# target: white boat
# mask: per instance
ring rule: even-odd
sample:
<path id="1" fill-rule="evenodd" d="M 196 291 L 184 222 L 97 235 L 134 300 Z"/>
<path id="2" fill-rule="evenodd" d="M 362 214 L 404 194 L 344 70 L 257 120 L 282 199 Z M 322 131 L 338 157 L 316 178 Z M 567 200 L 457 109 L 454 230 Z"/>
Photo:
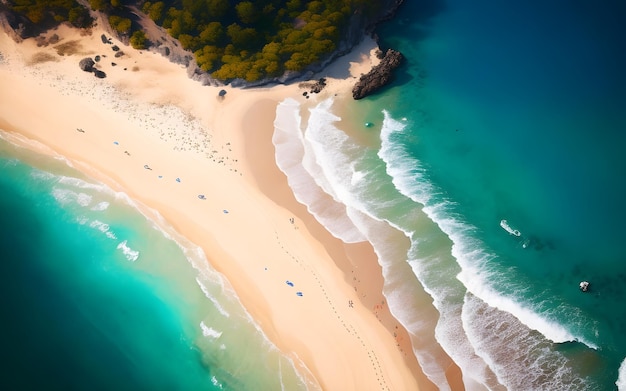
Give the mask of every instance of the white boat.
<path id="1" fill-rule="evenodd" d="M 521 236 L 521 232 L 518 230 L 513 228 L 508 224 L 507 220 L 503 219 L 502 221 L 501 219 L 500 225 L 502 228 L 510 234 L 518 237 Z"/>

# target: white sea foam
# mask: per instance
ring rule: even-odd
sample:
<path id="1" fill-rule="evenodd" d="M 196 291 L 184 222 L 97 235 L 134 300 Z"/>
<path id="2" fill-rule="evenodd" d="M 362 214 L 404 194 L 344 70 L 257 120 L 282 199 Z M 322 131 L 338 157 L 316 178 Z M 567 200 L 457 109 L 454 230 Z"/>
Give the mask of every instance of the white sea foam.
<path id="1" fill-rule="evenodd" d="M 223 389 L 223 385 L 220 383 L 216 377 L 216 376 L 213 375 L 211 378 L 211 381 L 213 385 L 220 388 L 221 389 Z"/>
<path id="2" fill-rule="evenodd" d="M 49 172 L 43 171 L 37 169 L 33 169 L 30 174 L 30 176 L 34 179 L 38 181 L 48 181 L 56 177 L 55 176 L 55 175 Z M 12 159 L 10 160 L 15 160 L 15 162 L 19 162 L 19 160 L 17 159 Z"/>
<path id="3" fill-rule="evenodd" d="M 280 170 L 287 176 L 289 184 L 299 202 L 307 206 L 308 211 L 317 218 L 329 231 L 332 235 L 348 243 L 360 242 L 366 240 L 346 215 L 345 205 L 335 200 L 326 193 L 317 182 L 323 180 L 312 176 L 311 172 L 318 173 L 317 177 L 324 177 L 319 175 L 320 169 L 315 163 L 314 158 L 310 159 L 311 155 L 305 149 L 301 126 L 300 106 L 294 99 L 287 99 L 278 105 L 274 124 L 275 128 L 272 141 L 276 149 L 276 163 Z M 303 167 L 302 160 L 309 156 L 308 170 Z M 312 113 L 311 123 L 317 120 Z"/>
<path id="4" fill-rule="evenodd" d="M 205 295 L 213 304 L 218 311 L 220 313 L 224 316 L 228 318 L 230 315 L 222 306 L 219 302 L 211 293 L 205 284 L 201 281 L 199 277 L 197 277 L 196 280 L 197 283 Z"/>
<path id="5" fill-rule="evenodd" d="M 92 199 L 91 195 L 85 193 L 72 191 L 72 190 L 55 187 L 52 190 L 52 194 L 59 204 L 66 206 L 72 204 L 77 204 L 83 207 L 87 206 L 91 203 Z"/>
<path id="6" fill-rule="evenodd" d="M 100 193 L 107 194 L 114 194 L 113 190 L 105 184 L 98 182 L 92 182 L 79 178 L 68 176 L 60 175 L 62 176 L 58 176 L 58 183 L 70 187 L 78 189 L 89 190 L 94 190 Z"/>
<path id="7" fill-rule="evenodd" d="M 122 251 L 127 260 L 134 262 L 138 259 L 140 253 L 136 250 L 134 250 L 128 246 L 127 241 L 126 239 L 118 244 L 117 249 Z"/>
<path id="8" fill-rule="evenodd" d="M 499 381 L 509 389 L 516 390 L 528 389 L 537 390 L 581 390 L 589 388 L 581 377 L 574 373 L 571 367 L 567 364 L 568 359 L 557 350 L 552 349 L 551 343 L 547 341 L 539 334 L 524 326 L 519 320 L 509 313 L 503 313 L 489 306 L 469 292 L 466 296 L 462 315 L 464 327 L 473 345 L 480 356 L 487 361 L 498 377 Z M 529 350 L 530 345 L 533 349 Z"/>
<path id="9" fill-rule="evenodd" d="M 110 203 L 105 201 L 102 201 L 98 203 L 91 208 L 92 211 L 103 211 L 109 208 Z"/>
<path id="10" fill-rule="evenodd" d="M 216 330 L 211 327 L 207 326 L 204 322 L 205 321 L 201 321 L 200 325 L 203 335 L 203 336 L 212 338 L 213 339 L 217 339 L 222 336 L 222 332 Z"/>
<path id="11" fill-rule="evenodd" d="M 99 220 L 94 220 L 90 222 L 89 226 L 96 229 L 105 234 L 108 238 L 113 239 L 117 239 L 116 235 L 110 230 L 110 225 Z"/>
<path id="12" fill-rule="evenodd" d="M 626 391 L 626 359 L 624 359 L 621 364 L 619 368 L 619 373 L 618 378 L 615 384 L 617 385 L 618 391 Z"/>

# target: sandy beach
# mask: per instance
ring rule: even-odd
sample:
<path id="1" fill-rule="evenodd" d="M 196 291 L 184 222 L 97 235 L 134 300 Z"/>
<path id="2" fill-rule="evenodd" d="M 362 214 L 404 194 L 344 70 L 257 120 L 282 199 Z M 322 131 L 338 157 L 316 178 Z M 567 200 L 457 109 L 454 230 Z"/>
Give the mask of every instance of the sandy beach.
<path id="1" fill-rule="evenodd" d="M 113 40 L 125 54 L 116 58 L 110 45 L 102 43 L 97 27 L 89 35 L 64 27 L 53 32 L 61 38 L 57 43 L 39 47 L 33 39 L 18 44 L 0 32 L 0 128 L 11 134 L 11 140 L 48 153 L 63 155 L 78 169 L 139 201 L 156 221 L 160 216 L 175 230 L 203 249 L 211 265 L 228 279 L 244 305 L 271 341 L 300 366 L 312 389 L 337 390 L 421 390 L 437 389 L 423 374 L 411 350 L 409 335 L 390 314 L 382 293 L 383 280 L 376 256 L 368 243 L 346 245 L 329 234 L 292 195 L 285 177 L 275 165 L 272 137 L 276 105 L 289 96 L 306 106 L 333 94 L 349 100 L 354 77 L 372 67 L 371 50 L 376 46 L 370 39 L 336 62 L 325 75 L 330 77 L 326 89 L 307 100 L 298 84 L 241 90 L 225 87 L 226 96 L 218 97 L 221 87 L 204 86 L 188 78 L 185 68 L 149 51 L 140 52 Z M 108 75 L 101 80 L 77 67 L 82 57 L 101 55 L 97 67 Z M 461 384 L 459 374 L 453 373 L 451 384 Z"/>

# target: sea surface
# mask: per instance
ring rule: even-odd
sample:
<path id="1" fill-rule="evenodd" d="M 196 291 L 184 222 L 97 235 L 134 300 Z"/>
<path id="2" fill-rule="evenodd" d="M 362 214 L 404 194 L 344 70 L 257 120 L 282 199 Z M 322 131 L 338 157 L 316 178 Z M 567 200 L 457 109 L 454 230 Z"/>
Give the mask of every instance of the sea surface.
<path id="1" fill-rule="evenodd" d="M 2 299 L 0 388 L 7 390 L 198 390 L 307 389 L 293 364 L 270 343 L 242 306 L 224 278 L 210 267 L 201 249 L 188 242 L 151 211 L 70 167 L 63 158 L 40 155 L 8 142 L 6 133 L 0 133 L 0 289 Z"/>
<path id="2" fill-rule="evenodd" d="M 377 251 L 386 279 L 385 291 L 391 311 L 414 336 L 412 344 L 425 372 L 441 389 L 449 389 L 443 368 L 452 360 L 463 370 L 467 389 L 551 390 L 609 390 L 626 388 L 626 253 L 624 249 L 626 184 L 626 2 L 618 1 L 593 2 L 574 0 L 504 2 L 492 0 L 431 0 L 405 2 L 395 19 L 378 30 L 382 46 L 401 50 L 407 60 L 390 89 L 354 104 L 330 100 L 302 106 L 290 99 L 278 106 L 275 139 L 278 166 L 286 173 L 297 198 L 336 236 L 347 242 L 369 240 Z M 584 293 L 579 290 L 580 281 L 589 281 L 590 289 Z M 318 201 L 332 196 L 332 208 Z"/>

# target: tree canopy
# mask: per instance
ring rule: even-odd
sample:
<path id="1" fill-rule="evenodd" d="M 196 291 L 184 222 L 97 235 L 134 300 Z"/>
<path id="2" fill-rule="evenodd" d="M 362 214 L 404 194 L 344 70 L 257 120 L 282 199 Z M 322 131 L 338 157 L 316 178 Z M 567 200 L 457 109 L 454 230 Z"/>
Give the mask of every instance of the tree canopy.
<path id="1" fill-rule="evenodd" d="M 76 27 L 82 28 L 90 26 L 93 21 L 89 14 L 88 10 L 81 5 L 75 0 L 11 0 L 7 2 L 8 10 L 24 16 L 34 26 L 38 26 L 44 28 L 57 25 L 63 22 L 68 22 Z"/>
<path id="2" fill-rule="evenodd" d="M 309 65 L 323 60 L 335 50 L 352 17 L 367 17 L 376 13 L 382 7 L 383 1 L 351 0 L 319 0 L 313 1 L 291 0 L 258 0 L 254 1 L 202 0 L 163 0 L 159 1 L 146 1 L 141 9 L 158 24 L 166 28 L 170 35 L 179 40 L 184 48 L 193 52 L 199 67 L 218 79 L 225 80 L 240 78 L 250 81 L 281 75 L 286 71 L 301 71 Z"/>

